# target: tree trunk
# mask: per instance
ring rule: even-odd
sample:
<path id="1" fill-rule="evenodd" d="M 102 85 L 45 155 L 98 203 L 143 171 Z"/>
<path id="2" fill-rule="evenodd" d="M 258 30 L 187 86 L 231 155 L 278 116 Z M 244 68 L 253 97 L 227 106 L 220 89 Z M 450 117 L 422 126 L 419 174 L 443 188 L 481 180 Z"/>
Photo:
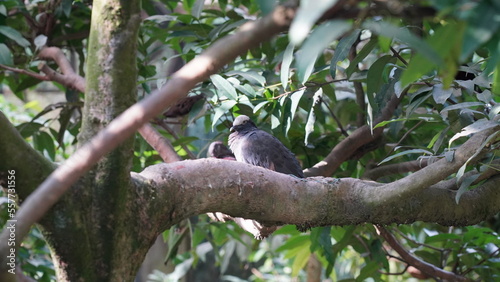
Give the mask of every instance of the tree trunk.
<path id="1" fill-rule="evenodd" d="M 130 178 L 133 153 L 133 138 L 130 138 L 100 161 L 71 190 L 52 210 L 50 215 L 42 220 L 43 231 L 52 250 L 58 281 L 132 281 L 150 244 L 154 238 L 155 232 L 134 224 L 142 221 L 138 218 L 142 207 L 134 203 L 136 196 Z M 140 22 L 140 1 L 96 0 L 93 4 L 92 18 L 88 49 L 85 102 L 81 131 L 79 135 L 79 144 L 83 145 L 121 113 L 136 102 L 136 49 L 137 35 Z"/>

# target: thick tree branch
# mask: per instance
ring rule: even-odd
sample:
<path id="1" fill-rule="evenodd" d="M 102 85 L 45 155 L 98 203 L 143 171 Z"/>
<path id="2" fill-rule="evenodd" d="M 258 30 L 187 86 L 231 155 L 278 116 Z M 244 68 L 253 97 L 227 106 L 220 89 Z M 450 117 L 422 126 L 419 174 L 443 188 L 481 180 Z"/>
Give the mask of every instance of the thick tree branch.
<path id="1" fill-rule="evenodd" d="M 0 110 L 0 130 L 1 134 L 0 143 L 0 155 L 3 160 L 0 163 L 0 171 L 5 172 L 9 170 L 14 170 L 16 179 L 16 192 L 21 200 L 27 197 L 56 167 L 53 163 L 48 160 L 26 142 L 15 127 L 11 124 L 5 115 Z"/>
<path id="2" fill-rule="evenodd" d="M 497 187 L 500 180 L 499 175 L 491 178 L 476 188 L 463 194 L 459 204 L 455 202 L 456 192 L 432 187 L 418 191 L 407 197 L 401 197 L 396 201 L 372 201 L 381 193 L 395 193 L 378 183 L 349 178 L 337 179 L 318 177 L 300 179 L 243 163 L 214 159 L 200 159 L 152 166 L 133 176 L 140 192 L 139 201 L 144 202 L 154 222 L 159 221 L 158 232 L 192 215 L 218 211 L 232 216 L 258 220 L 268 225 L 292 224 L 313 226 L 354 225 L 368 222 L 378 224 L 402 223 L 407 224 L 416 221 L 434 222 L 444 225 L 468 225 L 478 223 L 500 211 L 500 191 Z M 158 201 L 162 204 L 162 212 L 158 211 Z M 147 201 L 153 194 L 157 201 Z M 221 174 L 232 177 L 220 178 Z"/>

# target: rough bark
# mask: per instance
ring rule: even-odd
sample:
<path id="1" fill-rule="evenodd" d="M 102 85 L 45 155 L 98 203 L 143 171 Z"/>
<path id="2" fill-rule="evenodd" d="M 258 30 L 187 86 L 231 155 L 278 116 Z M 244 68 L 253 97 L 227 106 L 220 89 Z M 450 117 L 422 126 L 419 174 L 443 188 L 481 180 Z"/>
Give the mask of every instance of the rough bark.
<path id="1" fill-rule="evenodd" d="M 349 178 L 338 179 L 318 177 L 300 179 L 261 168 L 241 163 L 214 159 L 201 159 L 151 166 L 139 174 L 133 174 L 141 196 L 149 205 L 148 209 L 153 221 L 162 221 L 158 228 L 161 230 L 190 216 L 203 213 L 219 211 L 232 216 L 255 219 L 269 225 L 293 224 L 314 226 L 353 225 L 364 223 L 383 224 L 397 223 L 406 224 L 418 221 L 433 222 L 445 225 L 464 226 L 478 223 L 500 210 L 500 191 L 496 188 L 500 182 L 498 175 L 491 178 L 473 190 L 463 194 L 458 205 L 455 200 L 456 191 L 442 189 L 431 186 L 402 198 L 386 186 L 375 182 Z M 372 198 L 380 198 L 380 193 L 393 196 L 390 200 L 374 202 Z M 148 197 L 162 198 L 163 206 L 157 206 Z M 233 176 L 221 179 L 221 173 Z"/>

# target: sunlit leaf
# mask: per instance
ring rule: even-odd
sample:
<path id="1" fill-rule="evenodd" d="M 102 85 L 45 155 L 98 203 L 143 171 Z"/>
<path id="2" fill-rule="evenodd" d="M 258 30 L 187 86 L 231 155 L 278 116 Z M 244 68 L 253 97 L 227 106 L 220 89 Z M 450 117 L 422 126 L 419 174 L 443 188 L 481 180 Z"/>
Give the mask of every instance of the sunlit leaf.
<path id="1" fill-rule="evenodd" d="M 375 101 L 375 95 L 379 92 L 380 88 L 384 82 L 383 75 L 384 77 L 384 70 L 389 63 L 393 62 L 397 59 L 389 55 L 387 55 L 380 58 L 372 64 L 368 71 L 367 78 L 367 89 L 366 93 L 370 104 L 374 112 L 378 112 L 378 105 Z"/>
<path id="2" fill-rule="evenodd" d="M 244 71 L 232 70 L 234 71 L 227 72 L 226 75 L 229 76 L 238 75 L 242 77 L 252 84 L 261 86 L 265 86 L 266 82 L 266 81 L 265 77 L 255 71 Z"/>
<path id="3" fill-rule="evenodd" d="M 7 65 L 13 65 L 13 56 L 10 50 L 4 43 L 0 43 L 0 64 Z"/>
<path id="4" fill-rule="evenodd" d="M 462 52 L 460 58 L 461 61 L 465 61 L 479 46 L 491 38 L 493 34 L 497 33 L 500 26 L 500 18 L 497 9 L 490 4 L 489 1 L 479 1 L 470 14 L 467 27 L 465 31 L 465 37 L 468 39 L 463 41 Z"/>
<path id="5" fill-rule="evenodd" d="M 441 110 L 441 113 L 448 111 L 461 109 L 473 107 L 480 106 L 484 106 L 484 103 L 480 102 L 463 102 L 465 103 L 461 103 L 448 106 Z"/>
<path id="6" fill-rule="evenodd" d="M 334 52 L 334 54 L 331 60 L 330 65 L 330 75 L 335 79 L 336 75 L 337 64 L 342 61 L 346 59 L 349 53 L 352 46 L 356 41 L 358 38 L 361 31 L 359 29 L 352 31 L 352 33 L 345 37 L 340 40 Z"/>
<path id="7" fill-rule="evenodd" d="M 30 42 L 23 37 L 21 33 L 20 33 L 16 30 L 8 26 L 6 26 L 0 25 L 0 34 L 2 34 L 7 37 L 13 40 L 19 45 L 22 47 L 26 47 L 30 46 Z"/>
<path id="8" fill-rule="evenodd" d="M 407 44 L 413 48 L 419 53 L 423 55 L 430 60 L 434 62 L 439 66 L 444 65 L 444 62 L 440 55 L 430 46 L 427 43 L 411 33 L 407 28 L 402 27 L 398 27 L 387 22 L 366 21 L 362 26 L 374 32 L 391 38 L 395 38 L 404 43 Z"/>
<path id="9" fill-rule="evenodd" d="M 346 70 L 346 74 L 348 78 L 350 78 L 352 74 L 356 71 L 359 63 L 368 56 L 377 44 L 377 42 L 376 38 L 372 38 L 361 50 L 357 55 L 351 62 L 349 66 Z"/>
<path id="10" fill-rule="evenodd" d="M 461 197 L 463 194 L 464 193 L 469 190 L 470 185 L 480 176 L 479 174 L 475 174 L 468 177 L 463 178 L 462 182 L 455 196 L 455 200 L 458 205 L 459 203 L 459 201 Z M 457 179 L 459 178 L 457 174 Z"/>
<path id="11" fill-rule="evenodd" d="M 413 149 L 405 151 L 389 156 L 380 162 L 379 161 L 379 165 L 389 161 L 396 158 L 407 155 L 412 154 L 427 154 L 431 155 L 433 154 L 431 151 L 422 149 Z"/>
<path id="12" fill-rule="evenodd" d="M 314 94 L 312 104 L 309 113 L 305 128 L 305 137 L 304 142 L 307 147 L 309 144 L 309 137 L 312 132 L 314 132 L 314 125 L 316 120 L 316 116 L 314 112 L 314 110 L 315 106 L 319 103 L 322 97 L 322 90 L 320 89 Z"/>
<path id="13" fill-rule="evenodd" d="M 215 126 L 222 115 L 226 114 L 233 106 L 237 104 L 238 103 L 234 100 L 226 100 L 228 101 L 223 101 L 219 107 L 215 108 L 215 111 L 214 116 L 212 122 L 212 128 Z"/>
<path id="14" fill-rule="evenodd" d="M 281 66 L 280 77 L 283 88 L 286 91 L 288 85 L 288 81 L 290 74 L 290 68 L 293 58 L 294 45 L 290 43 L 289 43 L 285 50 L 283 54 L 283 60 Z"/>
<path id="15" fill-rule="evenodd" d="M 297 55 L 297 59 L 296 64 L 298 77 L 302 84 L 305 83 L 311 74 L 317 58 L 332 41 L 337 38 L 345 32 L 352 26 L 348 21 L 333 20 L 322 24 L 312 32 L 312 33 L 306 40 Z"/>
<path id="16" fill-rule="evenodd" d="M 218 90 L 220 90 L 223 95 L 229 99 L 233 100 L 237 100 L 237 95 L 235 87 L 228 81 L 221 76 L 217 74 L 215 74 L 210 76 L 210 78 L 212 82 Z"/>
<path id="17" fill-rule="evenodd" d="M 462 129 L 462 131 L 454 135 L 449 141 L 450 146 L 453 141 L 461 137 L 468 136 L 468 135 L 482 131 L 486 129 L 498 126 L 500 125 L 496 122 L 484 119 L 481 120 L 479 120 L 472 124 Z"/>
<path id="18" fill-rule="evenodd" d="M 456 71 L 458 67 L 457 63 L 460 50 L 460 46 L 458 43 L 462 40 L 464 28 L 464 23 L 449 23 L 449 24 L 439 27 L 432 36 L 431 36 L 426 40 L 440 58 L 438 59 L 421 52 L 418 52 L 409 64 L 401 79 L 402 86 L 405 86 L 436 68 L 440 68 L 440 73 L 444 75 L 443 83 L 446 89 L 453 79 Z"/>
<path id="19" fill-rule="evenodd" d="M 325 11 L 334 5 L 339 0 L 305 0 L 300 2 L 300 6 L 296 14 L 290 27 L 289 33 L 290 41 L 295 45 L 300 44 L 307 36 L 309 32 L 318 19 L 323 15 Z"/>

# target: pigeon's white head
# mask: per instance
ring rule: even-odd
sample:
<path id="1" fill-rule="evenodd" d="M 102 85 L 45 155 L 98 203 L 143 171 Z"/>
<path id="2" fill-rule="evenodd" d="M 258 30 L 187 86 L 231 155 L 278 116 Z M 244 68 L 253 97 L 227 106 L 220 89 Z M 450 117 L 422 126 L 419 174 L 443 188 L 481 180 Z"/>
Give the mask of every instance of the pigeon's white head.
<path id="1" fill-rule="evenodd" d="M 251 130 L 256 129 L 256 126 L 248 116 L 244 115 L 240 115 L 234 120 L 233 125 L 230 130 L 230 132 L 238 132 L 247 131 Z"/>

